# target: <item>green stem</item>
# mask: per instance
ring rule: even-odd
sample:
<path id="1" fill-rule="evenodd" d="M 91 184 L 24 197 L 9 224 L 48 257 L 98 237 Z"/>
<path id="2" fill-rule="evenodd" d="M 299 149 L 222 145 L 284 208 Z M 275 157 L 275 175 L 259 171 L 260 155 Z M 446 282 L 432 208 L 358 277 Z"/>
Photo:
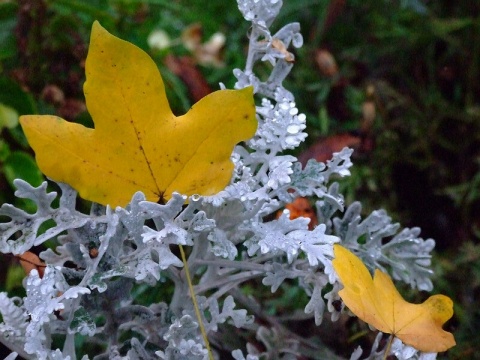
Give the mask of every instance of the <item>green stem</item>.
<path id="1" fill-rule="evenodd" d="M 388 356 L 393 342 L 394 336 L 395 335 L 391 334 L 386 348 L 383 356 L 382 360 L 386 360 Z"/>
<path id="2" fill-rule="evenodd" d="M 197 319 L 199 326 L 210 360 L 214 360 L 213 356 L 211 352 L 210 346 L 205 329 L 196 298 L 192 283 L 185 253 L 182 245 L 179 245 L 180 252 L 183 264 L 184 264 L 185 272 L 189 289 L 190 295 L 191 296 Z"/>

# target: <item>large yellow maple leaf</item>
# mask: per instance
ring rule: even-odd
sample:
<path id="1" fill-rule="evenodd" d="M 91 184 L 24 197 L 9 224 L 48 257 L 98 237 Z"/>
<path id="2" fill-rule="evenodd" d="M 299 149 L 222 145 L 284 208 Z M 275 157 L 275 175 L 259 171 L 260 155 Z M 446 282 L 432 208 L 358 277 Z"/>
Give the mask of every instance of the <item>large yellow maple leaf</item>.
<path id="1" fill-rule="evenodd" d="M 84 90 L 87 106 L 96 126 L 93 130 L 51 115 L 22 116 L 20 122 L 30 144 L 35 151 L 37 163 L 44 174 L 56 181 L 67 183 L 77 190 L 83 198 L 103 204 L 126 206 L 136 191 L 142 191 L 150 201 L 168 199 L 174 191 L 186 194 L 212 195 L 224 188 L 231 179 L 233 167 L 230 157 L 235 144 L 253 137 L 257 127 L 252 87 L 239 90 L 221 90 L 208 95 L 193 106 L 185 115 L 177 117 L 171 111 L 165 92 L 163 81 L 156 65 L 146 53 L 137 47 L 108 33 L 99 23 L 95 22 L 92 28 L 89 50 L 86 62 L 86 80 Z"/>
<path id="2" fill-rule="evenodd" d="M 334 244 L 334 251 L 335 259 L 331 262 L 344 287 L 339 294 L 345 304 L 356 316 L 377 329 L 385 333 L 391 333 L 408 345 L 425 352 L 443 352 L 456 344 L 452 334 L 443 330 L 442 325 L 453 316 L 453 301 L 445 295 L 433 295 L 421 304 L 413 304 L 405 301 L 395 287 L 390 277 L 376 268 L 373 279 L 368 270 L 361 260 L 351 252 L 340 245 Z"/>

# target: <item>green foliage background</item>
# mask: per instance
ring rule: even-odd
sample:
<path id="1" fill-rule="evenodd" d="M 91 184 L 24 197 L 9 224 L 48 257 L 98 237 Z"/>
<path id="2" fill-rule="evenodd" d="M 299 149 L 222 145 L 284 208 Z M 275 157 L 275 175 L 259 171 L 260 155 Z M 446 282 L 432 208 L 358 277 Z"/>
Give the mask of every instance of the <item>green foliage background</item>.
<path id="1" fill-rule="evenodd" d="M 456 315 L 447 328 L 455 333 L 458 345 L 443 357 L 451 359 L 480 358 L 478 350 L 480 315 L 480 247 L 479 243 L 480 183 L 479 161 L 480 121 L 480 1 L 367 0 L 286 0 L 275 27 L 295 20 L 301 23 L 305 46 L 295 52 L 296 64 L 286 86 L 294 92 L 299 110 L 307 114 L 309 138 L 296 155 L 313 145 L 339 134 L 358 139 L 352 178 L 342 181 L 347 203 L 360 199 L 366 212 L 383 207 L 404 226 L 421 226 L 423 238 L 434 237 L 438 244 L 434 261 L 435 275 L 435 292 L 447 294 L 454 299 Z M 168 55 L 193 57 L 180 40 L 183 29 L 194 23 L 201 23 L 205 40 L 215 32 L 223 32 L 227 39 L 223 54 L 224 68 L 197 66 L 211 89 L 217 89 L 220 81 L 231 87 L 234 82 L 231 70 L 244 64 L 248 25 L 237 10 L 235 1 L 215 0 L 204 1 L 170 0 L 2 0 L 0 6 L 0 203 L 13 203 L 32 211 L 31 205 L 14 198 L 12 180 L 19 177 L 37 185 L 44 180 L 18 124 L 18 116 L 24 114 L 58 114 L 81 123 L 90 124 L 91 120 L 85 110 L 82 88 L 89 33 L 92 22 L 97 19 L 112 33 L 139 46 L 150 53 L 162 71 L 170 101 L 176 112 L 185 112 L 193 102 L 187 85 L 164 64 Z M 23 274 L 15 258 L 3 257 L 0 269 L 0 290 L 21 294 L 20 282 Z M 173 39 L 172 46 L 161 51 L 148 48 L 147 37 L 155 29 L 162 29 Z M 283 297 L 267 299 L 273 311 L 292 310 L 293 299 L 299 296 L 295 288 L 285 288 Z M 327 76 L 315 60 L 320 49 L 339 65 L 333 76 Z M 373 121 L 366 130 L 362 108 L 366 101 L 375 105 Z M 357 326 L 350 323 L 345 343 L 365 335 Z M 297 310 L 304 305 L 299 298 Z"/>

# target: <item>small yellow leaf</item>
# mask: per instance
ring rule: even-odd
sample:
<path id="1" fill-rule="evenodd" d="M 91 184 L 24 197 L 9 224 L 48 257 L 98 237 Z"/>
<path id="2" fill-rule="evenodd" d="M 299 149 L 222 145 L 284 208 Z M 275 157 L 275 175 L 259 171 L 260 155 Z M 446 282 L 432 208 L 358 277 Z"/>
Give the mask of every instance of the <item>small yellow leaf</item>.
<path id="1" fill-rule="evenodd" d="M 36 154 L 37 163 L 44 174 L 56 181 L 68 183 L 79 192 L 83 198 L 103 204 L 126 206 L 136 191 L 142 191 L 149 201 L 168 199 L 174 191 L 186 194 L 212 195 L 223 189 L 231 179 L 234 164 L 229 160 L 235 144 L 253 137 L 257 127 L 252 87 L 239 90 L 221 90 L 213 93 L 200 100 L 185 115 L 177 117 L 171 111 L 165 92 L 163 81 L 156 65 L 146 53 L 137 47 L 108 33 L 99 23 L 95 22 L 92 28 L 89 51 L 86 62 L 86 81 L 84 87 L 87 107 L 95 123 L 95 130 L 52 116 L 22 116 L 20 121 L 29 142 Z"/>
<path id="2" fill-rule="evenodd" d="M 334 249 L 335 259 L 331 262 L 345 288 L 338 292 L 345 304 L 356 316 L 382 332 L 393 334 L 406 344 L 425 352 L 442 352 L 452 347 L 456 344 L 452 334 L 443 330 L 442 325 L 453 316 L 453 303 L 451 299 L 443 295 L 433 295 L 421 304 L 413 304 L 405 301 L 395 287 L 390 277 L 383 272 L 377 269 L 373 279 L 366 267 L 360 259 L 341 245 L 335 244 Z"/>

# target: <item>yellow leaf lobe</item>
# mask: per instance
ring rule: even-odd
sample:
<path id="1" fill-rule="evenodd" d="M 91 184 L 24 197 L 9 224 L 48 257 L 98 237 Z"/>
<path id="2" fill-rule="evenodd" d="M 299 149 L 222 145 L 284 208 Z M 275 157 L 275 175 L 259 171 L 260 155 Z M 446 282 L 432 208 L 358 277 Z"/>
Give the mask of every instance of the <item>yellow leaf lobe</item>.
<path id="1" fill-rule="evenodd" d="M 363 262 L 354 254 L 340 245 L 334 244 L 334 258 L 332 264 L 344 287 L 339 294 L 345 304 L 356 316 L 382 332 L 393 334 L 406 344 L 425 352 L 443 352 L 456 344 L 452 334 L 443 330 L 442 325 L 453 316 L 453 303 L 450 298 L 443 295 L 433 295 L 421 304 L 413 304 L 405 301 L 395 287 L 390 277 L 380 270 L 376 269 L 373 279 Z"/>
<path id="2" fill-rule="evenodd" d="M 86 62 L 86 80 L 84 90 L 87 106 L 95 125 L 92 129 L 52 116 L 22 116 L 20 122 L 30 144 L 35 152 L 38 165 L 44 174 L 56 181 L 67 183 L 77 190 L 83 198 L 103 204 L 126 206 L 136 191 L 142 191 L 148 200 L 156 201 L 164 197 L 168 199 L 174 191 L 189 195 L 212 195 L 223 189 L 230 180 L 234 168 L 230 158 L 234 145 L 252 137 L 257 129 L 252 87 L 239 90 L 219 90 L 198 101 L 185 115 L 177 117 L 172 113 L 165 92 L 164 83 L 155 63 L 143 50 L 108 33 L 99 23 L 95 22 L 92 27 L 89 50 Z"/>

